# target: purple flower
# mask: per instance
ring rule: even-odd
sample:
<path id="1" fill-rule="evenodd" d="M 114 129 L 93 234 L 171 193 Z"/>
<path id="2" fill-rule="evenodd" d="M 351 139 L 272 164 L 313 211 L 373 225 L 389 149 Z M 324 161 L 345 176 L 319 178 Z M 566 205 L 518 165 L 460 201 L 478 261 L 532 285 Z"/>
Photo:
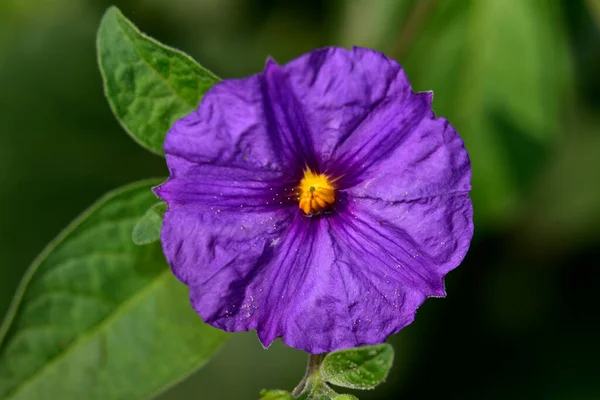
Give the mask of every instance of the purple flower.
<path id="1" fill-rule="evenodd" d="M 171 178 L 155 191 L 168 205 L 162 232 L 163 251 L 175 275 L 190 288 L 191 303 L 205 322 L 229 332 L 256 329 L 260 340 L 266 347 L 278 336 L 291 347 L 315 353 L 381 342 L 413 321 L 416 310 L 428 296 L 445 296 L 443 277 L 463 260 L 473 233 L 469 158 L 459 135 L 445 119 L 435 117 L 431 109 L 432 93 L 414 93 L 401 66 L 380 53 L 366 49 L 325 48 L 311 52 L 281 67 L 268 59 L 264 72 L 244 79 L 226 80 L 214 86 L 204 97 L 197 111 L 176 122 L 168 133 L 165 148 Z"/>

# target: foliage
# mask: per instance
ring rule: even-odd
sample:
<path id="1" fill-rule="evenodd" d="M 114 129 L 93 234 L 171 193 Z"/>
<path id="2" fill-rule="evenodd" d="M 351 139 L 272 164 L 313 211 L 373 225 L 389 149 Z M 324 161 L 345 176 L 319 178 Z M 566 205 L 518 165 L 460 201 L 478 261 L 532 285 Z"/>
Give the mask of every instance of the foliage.
<path id="1" fill-rule="evenodd" d="M 203 324 L 188 304 L 186 287 L 175 280 L 165 262 L 158 243 L 138 248 L 131 240 L 131 232 L 136 222 L 156 200 L 150 189 L 159 181 L 153 180 L 133 184 L 109 193 L 78 218 L 45 249 L 31 266 L 24 279 L 0 333 L 0 399 L 42 399 L 49 393 L 57 398 L 116 399 L 143 399 L 151 397 L 203 365 L 227 338 L 225 333 Z"/>
<path id="2" fill-rule="evenodd" d="M 154 180 L 130 185 L 107 194 L 75 221 L 45 249 L 31 266 L 24 278 L 0 333 L 0 400 L 42 398 L 48 393 L 60 398 L 119 399 L 140 399 L 151 398 L 203 365 L 227 338 L 226 333 L 204 325 L 188 304 L 186 288 L 173 277 L 157 242 L 165 208 L 150 190 L 161 181 Z M 196 107 L 204 92 L 219 80 L 187 56 L 146 37 L 113 6 L 106 12 L 98 32 L 98 59 L 105 82 L 105 92 L 115 114 L 127 132 L 139 143 L 150 151 L 161 154 L 165 133 L 171 123 Z"/>
<path id="3" fill-rule="evenodd" d="M 163 143 L 167 131 L 176 120 L 196 109 L 204 93 L 220 80 L 185 54 L 163 45 L 140 32 L 116 7 L 111 7 L 107 11 L 100 25 L 97 41 L 98 59 L 104 82 L 106 96 L 113 111 L 125 130 L 140 144 L 156 154 L 163 154 Z"/>
<path id="4" fill-rule="evenodd" d="M 299 391 L 296 398 L 290 393 L 280 390 L 262 391 L 260 400 L 285 400 L 297 398 L 303 400 L 349 400 L 356 399 L 354 395 L 336 393 L 328 384 L 334 385 L 346 388 L 364 390 L 373 389 L 385 380 L 393 363 L 394 349 L 388 344 L 365 346 L 336 351 L 325 355 L 311 355 L 306 376 L 295 391 Z"/>

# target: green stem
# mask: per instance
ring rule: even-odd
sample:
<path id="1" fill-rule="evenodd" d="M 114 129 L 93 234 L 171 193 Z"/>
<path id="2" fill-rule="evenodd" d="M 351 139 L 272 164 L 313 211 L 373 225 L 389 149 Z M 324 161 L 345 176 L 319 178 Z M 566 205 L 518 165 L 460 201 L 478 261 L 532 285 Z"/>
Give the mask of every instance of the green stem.
<path id="1" fill-rule="evenodd" d="M 309 381 L 311 377 L 318 373 L 319 368 L 325 357 L 327 353 L 320 354 L 309 354 L 306 373 L 304 377 L 297 387 L 293 390 L 292 395 L 299 396 L 304 390 L 308 381 Z"/>

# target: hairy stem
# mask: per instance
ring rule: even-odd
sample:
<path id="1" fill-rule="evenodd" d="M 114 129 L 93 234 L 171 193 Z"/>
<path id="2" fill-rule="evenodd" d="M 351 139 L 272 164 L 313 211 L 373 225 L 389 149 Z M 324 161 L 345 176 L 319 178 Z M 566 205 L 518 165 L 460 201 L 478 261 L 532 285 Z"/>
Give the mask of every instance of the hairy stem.
<path id="1" fill-rule="evenodd" d="M 305 388 L 307 383 L 311 377 L 318 373 L 319 368 L 325 357 L 326 353 L 320 354 L 309 354 L 306 373 L 304 377 L 297 387 L 293 391 L 291 395 L 298 396 L 302 393 Z"/>

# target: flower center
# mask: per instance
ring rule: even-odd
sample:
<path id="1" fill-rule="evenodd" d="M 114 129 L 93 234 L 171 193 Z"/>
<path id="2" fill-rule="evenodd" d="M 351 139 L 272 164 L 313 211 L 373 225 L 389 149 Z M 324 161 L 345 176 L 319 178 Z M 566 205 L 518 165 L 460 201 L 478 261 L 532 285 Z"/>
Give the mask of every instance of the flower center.
<path id="1" fill-rule="evenodd" d="M 323 174 L 317 174 L 308 169 L 304 170 L 304 176 L 298 187 L 299 193 L 299 208 L 303 210 L 306 214 L 310 214 L 322 211 L 335 202 L 335 190 L 329 177 Z"/>

